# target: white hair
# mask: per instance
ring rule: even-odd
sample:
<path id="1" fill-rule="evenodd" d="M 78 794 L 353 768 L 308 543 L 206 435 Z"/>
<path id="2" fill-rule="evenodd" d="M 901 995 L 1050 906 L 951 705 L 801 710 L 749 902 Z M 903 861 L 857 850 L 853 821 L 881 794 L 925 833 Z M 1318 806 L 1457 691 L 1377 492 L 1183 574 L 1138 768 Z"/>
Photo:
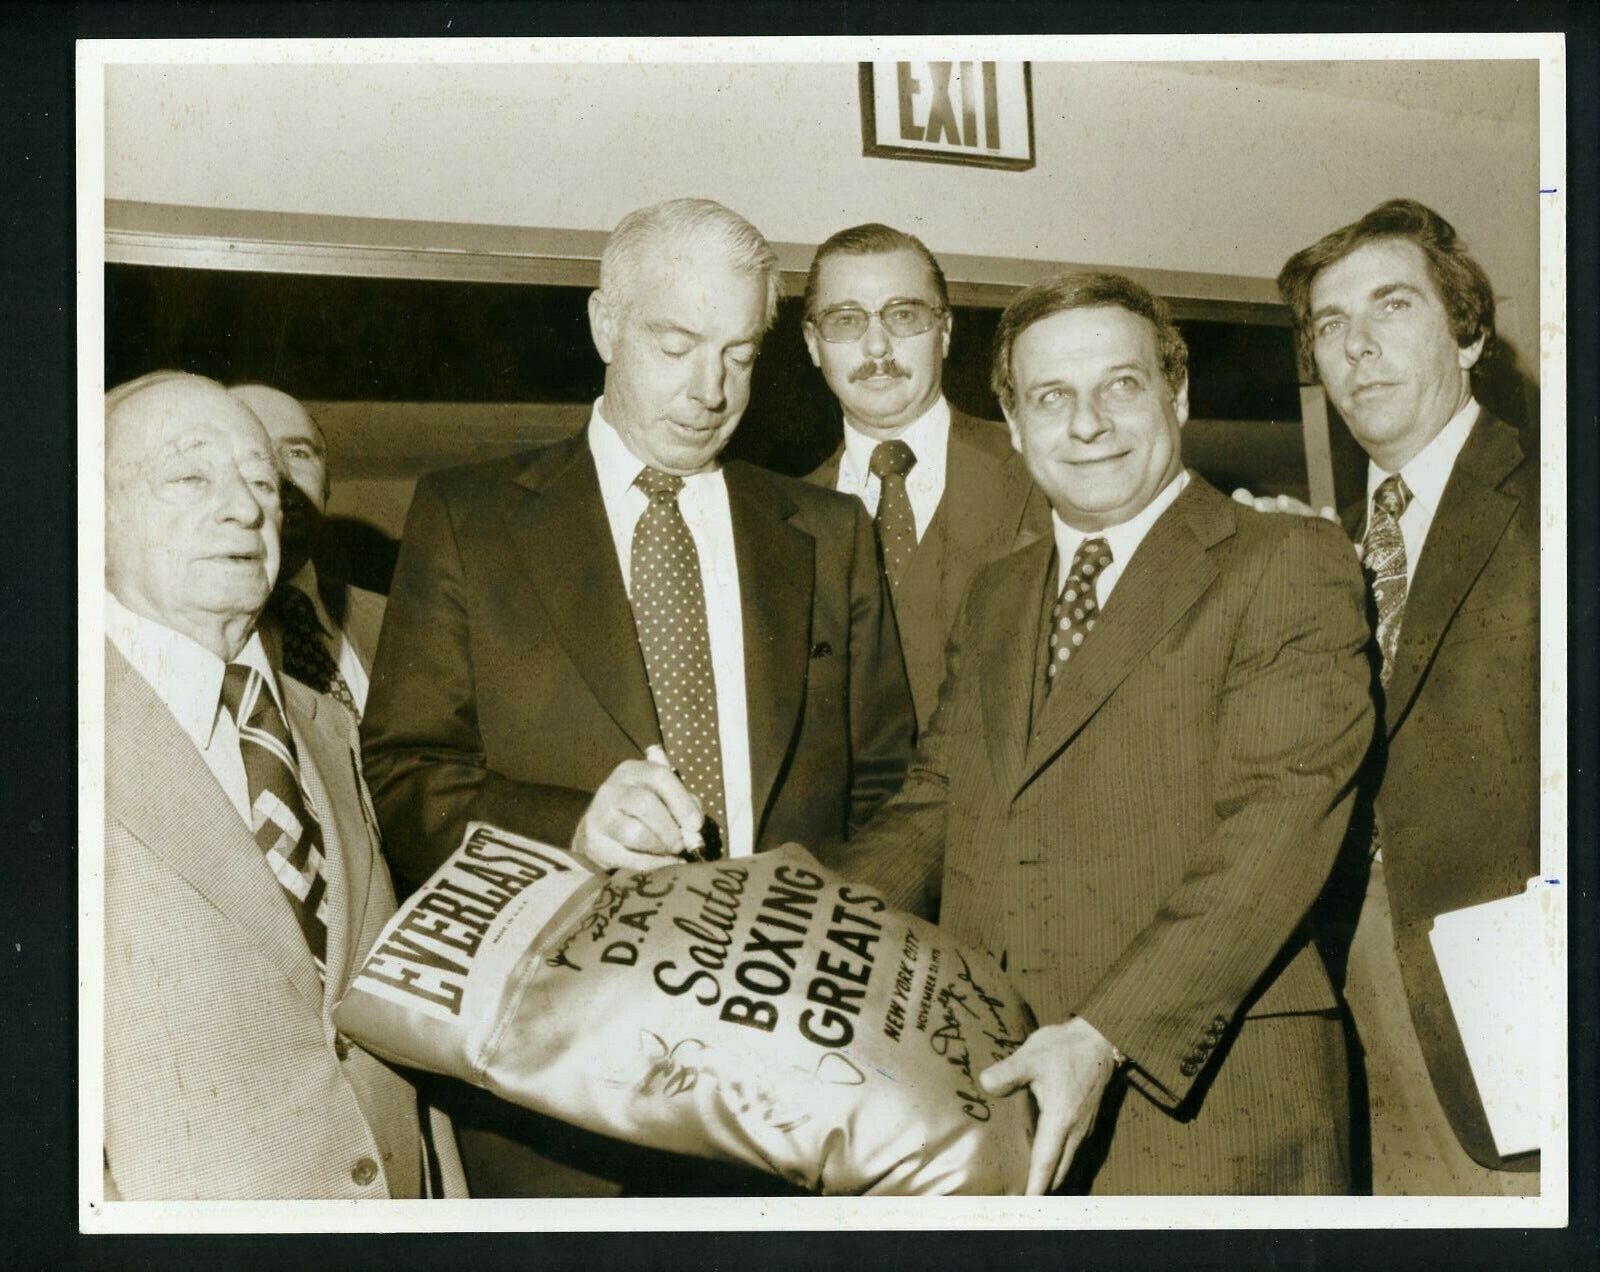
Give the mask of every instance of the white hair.
<path id="1" fill-rule="evenodd" d="M 625 308 L 638 290 L 638 274 L 648 250 L 663 243 L 688 251 L 711 249 L 721 253 L 730 269 L 760 278 L 765 284 L 763 331 L 770 327 L 776 313 L 781 287 L 777 256 L 758 230 L 738 214 L 710 199 L 681 198 L 638 209 L 626 215 L 613 231 L 602 254 L 600 269 L 600 291 Z"/>

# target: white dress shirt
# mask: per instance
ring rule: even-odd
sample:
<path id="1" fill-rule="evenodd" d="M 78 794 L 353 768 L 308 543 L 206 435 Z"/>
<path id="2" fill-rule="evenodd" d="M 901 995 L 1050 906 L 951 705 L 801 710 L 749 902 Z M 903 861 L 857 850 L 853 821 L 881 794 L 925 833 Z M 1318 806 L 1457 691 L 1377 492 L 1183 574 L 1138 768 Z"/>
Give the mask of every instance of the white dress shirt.
<path id="1" fill-rule="evenodd" d="M 309 559 L 288 584 L 308 597 L 312 604 L 316 618 L 322 630 L 319 639 L 324 648 L 334 660 L 351 693 L 359 711 L 364 712 L 369 688 L 368 675 L 354 646 L 344 632 L 330 617 L 321 598 L 314 564 Z"/>
<path id="2" fill-rule="evenodd" d="M 677 502 L 695 543 L 706 602 L 710 653 L 714 672 L 724 793 L 727 815 L 725 853 L 732 858 L 753 853 L 754 839 L 742 614 L 738 567 L 726 483 L 720 468 L 687 477 Z M 646 465 L 630 451 L 617 431 L 603 418 L 604 398 L 594 403 L 587 437 L 624 582 L 631 598 L 631 548 L 635 526 L 650 500 L 633 482 Z"/>
<path id="3" fill-rule="evenodd" d="M 193 742 L 248 829 L 251 825 L 249 792 L 236 723 L 220 702 L 225 663 L 194 640 L 158 622 L 132 612 L 107 591 L 105 597 L 107 637 L 149 685 Z M 259 670 L 282 712 L 283 697 L 257 631 L 233 660 Z"/>
<path id="4" fill-rule="evenodd" d="M 1085 540 L 1098 537 L 1106 540 L 1111 552 L 1112 564 L 1099 573 L 1095 581 L 1095 603 L 1103 610 L 1115 585 L 1140 544 L 1158 519 L 1174 502 L 1189 483 L 1188 470 L 1181 470 L 1140 512 L 1124 523 L 1096 531 L 1080 531 L 1068 525 L 1053 511 L 1052 516 L 1058 564 L 1058 593 L 1064 589 L 1078 548 Z"/>
<path id="5" fill-rule="evenodd" d="M 924 414 L 905 428 L 898 438 L 910 447 L 917 461 L 906 476 L 906 487 L 914 518 L 916 536 L 920 542 L 935 514 L 945 487 L 951 417 L 947 401 L 941 395 Z M 870 516 L 875 516 L 881 494 L 881 481 L 868 467 L 879 440 L 857 430 L 846 416 L 844 431 L 844 450 L 840 460 L 836 488 L 839 492 L 859 497 Z"/>
<path id="6" fill-rule="evenodd" d="M 1467 402 L 1429 443 L 1399 471 L 1402 479 L 1413 495 L 1400 520 L 1400 530 L 1404 545 L 1407 586 L 1411 585 L 1426 539 L 1459 453 L 1464 446 L 1479 415 L 1479 404 L 1470 396 Z M 1366 503 L 1366 524 L 1370 527 L 1375 491 L 1390 474 L 1369 460 Z"/>

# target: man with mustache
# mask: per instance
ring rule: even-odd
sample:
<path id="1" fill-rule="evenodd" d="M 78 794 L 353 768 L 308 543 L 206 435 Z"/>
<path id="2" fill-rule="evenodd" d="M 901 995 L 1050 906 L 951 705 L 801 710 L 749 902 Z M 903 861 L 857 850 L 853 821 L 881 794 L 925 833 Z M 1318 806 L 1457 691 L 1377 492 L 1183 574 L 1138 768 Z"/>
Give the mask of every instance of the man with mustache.
<path id="1" fill-rule="evenodd" d="M 681 199 L 629 213 L 608 240 L 589 305 L 590 332 L 605 369 L 603 392 L 581 434 L 530 454 L 428 476 L 419 484 L 404 534 L 363 728 L 369 777 L 396 871 L 413 885 L 427 878 L 475 818 L 581 853 L 601 867 L 648 867 L 687 850 L 738 857 L 792 840 L 811 843 L 851 834 L 902 782 L 915 718 L 869 521 L 857 502 L 744 464 L 718 461 L 748 402 L 752 369 L 777 305 L 779 278 L 775 254 L 753 225 L 711 200 Z M 615 1194 L 626 1179 L 632 1189 L 711 1191 L 708 1167 L 642 1167 L 626 1146 L 497 1104 L 469 1117 L 461 1138 L 477 1193 L 494 1195 Z"/>
<path id="2" fill-rule="evenodd" d="M 243 384 L 228 391 L 257 415 L 272 441 L 283 478 L 283 561 L 262 631 L 277 664 L 285 672 L 338 701 L 359 721 L 367 696 L 371 667 L 384 615 L 384 597 L 318 572 L 311 554 L 330 492 L 326 439 L 311 413 L 291 395 L 262 384 Z"/>
<path id="3" fill-rule="evenodd" d="M 1369 761 L 1364 786 L 1372 806 L 1359 815 L 1326 904 L 1335 950 L 1349 955 L 1344 987 L 1366 1058 L 1373 1192 L 1390 1195 L 1537 1195 L 1539 1154 L 1498 1154 L 1427 935 L 1436 915 L 1517 894 L 1539 870 L 1539 467 L 1511 427 L 1490 415 L 1475 399 L 1472 379 L 1494 347 L 1494 296 L 1489 280 L 1443 216 L 1413 200 L 1394 198 L 1290 257 L 1279 276 L 1279 288 L 1294 314 L 1302 352 L 1370 462 L 1366 493 L 1342 518 L 1361 551 L 1372 592 L 1383 740 Z"/>
<path id="4" fill-rule="evenodd" d="M 445 1122 L 433 1122 L 433 1155 L 425 1155 L 416 1093 L 403 1077 L 335 1031 L 330 1012 L 396 905 L 358 770 L 355 723 L 334 701 L 274 672 L 256 627 L 279 562 L 280 479 L 270 442 L 252 412 L 212 380 L 172 371 L 143 376 L 106 394 L 105 1175 L 107 1198 L 399 1198 L 462 1193 L 461 1167 Z"/>
<path id="5" fill-rule="evenodd" d="M 920 727 L 927 727 L 944 675 L 944 641 L 962 594 L 978 566 L 1048 532 L 1048 507 L 1000 425 L 968 416 L 950 404 L 942 393 L 942 373 L 953 327 L 947 284 L 939 263 L 917 236 L 871 222 L 840 231 L 819 246 L 806 281 L 804 334 L 810 356 L 841 405 L 844 438 L 835 453 L 807 479 L 858 498 L 874 516 Z"/>

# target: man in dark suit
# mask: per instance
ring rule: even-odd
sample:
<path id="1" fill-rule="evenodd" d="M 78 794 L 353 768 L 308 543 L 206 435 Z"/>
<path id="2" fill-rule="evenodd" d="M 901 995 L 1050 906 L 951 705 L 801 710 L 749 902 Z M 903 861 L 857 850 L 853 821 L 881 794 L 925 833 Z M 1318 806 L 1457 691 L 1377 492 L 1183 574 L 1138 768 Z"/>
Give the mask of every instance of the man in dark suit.
<path id="1" fill-rule="evenodd" d="M 261 629 L 273 662 L 291 676 L 334 698 L 359 721 L 366 699 L 385 603 L 383 597 L 317 571 L 311 554 L 330 493 L 326 440 L 314 418 L 300 402 L 282 391 L 261 384 L 243 384 L 228 390 L 260 420 L 272 443 L 283 478 L 283 562 Z"/>
<path id="2" fill-rule="evenodd" d="M 1413 201 L 1397 198 L 1292 256 L 1279 276 L 1280 289 L 1293 310 L 1304 355 L 1370 460 L 1366 497 L 1345 513 L 1372 582 L 1385 747 L 1375 748 L 1365 785 L 1376 797 L 1371 817 L 1360 817 L 1327 902 L 1338 946 L 1349 945 L 1345 991 L 1366 1056 L 1374 1192 L 1382 1194 L 1537 1194 L 1537 1153 L 1506 1160 L 1497 1153 L 1427 934 L 1436 915 L 1520 893 L 1539 868 L 1539 478 L 1537 456 L 1525 455 L 1515 430 L 1485 412 L 1473 397 L 1471 379 L 1494 340 L 1494 300 L 1489 281 L 1442 216 Z"/>
<path id="3" fill-rule="evenodd" d="M 871 222 L 841 231 L 819 246 L 806 281 L 804 337 L 811 357 L 839 402 L 843 419 L 842 444 L 807 480 L 858 498 L 875 517 L 919 724 L 927 727 L 944 673 L 944 644 L 960 598 L 978 566 L 1049 532 L 1049 506 L 999 424 L 965 415 L 942 396 L 942 372 L 953 326 L 946 280 L 938 261 L 916 236 Z"/>
<path id="4" fill-rule="evenodd" d="M 831 865 L 882 887 L 896 903 L 938 912 L 942 927 L 995 953 L 1043 1024 L 1012 1056 L 979 1076 L 995 1096 L 1029 1087 L 1039 1111 L 1029 1188 L 1122 1193 L 1332 1193 L 1344 1191 L 1346 1060 L 1333 990 L 1302 923 L 1336 856 L 1373 728 L 1360 574 L 1345 538 L 1325 521 L 1267 516 L 1235 505 L 1181 465 L 1179 431 L 1187 417 L 1186 348 L 1163 305 L 1127 278 L 1091 273 L 1058 278 L 1020 292 L 1000 320 L 992 375 L 1015 445 L 1053 506 L 1052 536 L 979 569 L 955 620 L 940 703 L 902 790 L 854 841 L 826 854 Z"/>
<path id="5" fill-rule="evenodd" d="M 742 464 L 717 462 L 748 401 L 751 369 L 777 304 L 777 258 L 753 226 L 709 200 L 678 200 L 629 214 L 609 239 L 589 307 L 592 337 L 606 368 L 603 393 L 581 435 L 534 453 L 426 477 L 419 485 L 404 533 L 364 726 L 367 771 L 397 873 L 414 884 L 428 877 L 474 817 L 578 851 L 602 867 L 645 866 L 701 845 L 734 857 L 791 840 L 810 842 L 850 834 L 901 784 L 915 725 L 894 623 L 867 516 L 855 501 Z M 615 1145 L 527 1118 L 520 1136 L 583 1167 L 575 1174 L 474 1161 L 474 1134 L 463 1135 L 469 1164 L 487 1192 L 616 1192 Z"/>

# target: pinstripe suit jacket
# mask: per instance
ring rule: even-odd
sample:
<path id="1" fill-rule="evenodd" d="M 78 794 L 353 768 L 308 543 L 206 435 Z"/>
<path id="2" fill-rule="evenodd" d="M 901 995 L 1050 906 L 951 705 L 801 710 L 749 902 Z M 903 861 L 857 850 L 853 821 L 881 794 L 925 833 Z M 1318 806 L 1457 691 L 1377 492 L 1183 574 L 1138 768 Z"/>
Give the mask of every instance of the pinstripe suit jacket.
<path id="1" fill-rule="evenodd" d="M 1347 540 L 1330 524 L 1247 511 L 1195 476 L 1131 558 L 1091 637 L 1046 698 L 1038 694 L 1043 627 L 1054 588 L 1053 544 L 1048 538 L 989 565 L 977 574 L 954 624 L 939 706 L 903 789 L 855 840 L 825 853 L 830 865 L 884 887 L 897 903 L 926 912 L 938 904 L 944 928 L 995 953 L 1044 1023 L 1080 1013 L 1129 1057 L 1128 1092 L 1100 1174 L 1119 1191 L 1225 1191 L 1340 1187 L 1327 1168 L 1313 1181 L 1294 1177 L 1319 1140 L 1339 1136 L 1325 1107 L 1343 1106 L 1341 1059 L 1308 1083 L 1304 1052 L 1261 1042 L 1282 1032 L 1252 1029 L 1257 1019 L 1330 1011 L 1336 1003 L 1319 957 L 1302 932 L 1302 920 L 1330 870 L 1351 810 L 1354 777 L 1374 735 L 1362 579 Z M 1285 1137 L 1313 1145 L 1289 1154 L 1287 1172 L 1264 1178 L 1249 1160 L 1260 1134 L 1235 1113 L 1217 1116 L 1204 1096 L 1228 1065 L 1249 1067 L 1247 1089 L 1276 1093 L 1289 1107 L 1264 1110 Z M 1166 1132 L 1158 1108 L 1188 1125 L 1179 1148 L 1151 1148 Z M 1174 1154 L 1211 1163 L 1200 1179 L 1168 1169 Z M 1334 1162 L 1343 1163 L 1343 1144 L 1328 1143 Z"/>
<path id="2" fill-rule="evenodd" d="M 303 936 L 253 837 L 172 713 L 109 641 L 107 659 L 105 901 L 105 1148 L 107 1188 L 124 1198 L 418 1197 L 423 1183 L 416 1093 L 398 1073 L 335 1034 L 329 1011 L 396 904 L 358 768 L 355 727 L 344 711 L 287 676 L 279 680 L 311 807 L 323 830 L 329 897 L 327 984 L 321 984 Z M 464 1195 L 464 1181 L 447 1122 L 433 1125 L 447 1194 Z"/>

